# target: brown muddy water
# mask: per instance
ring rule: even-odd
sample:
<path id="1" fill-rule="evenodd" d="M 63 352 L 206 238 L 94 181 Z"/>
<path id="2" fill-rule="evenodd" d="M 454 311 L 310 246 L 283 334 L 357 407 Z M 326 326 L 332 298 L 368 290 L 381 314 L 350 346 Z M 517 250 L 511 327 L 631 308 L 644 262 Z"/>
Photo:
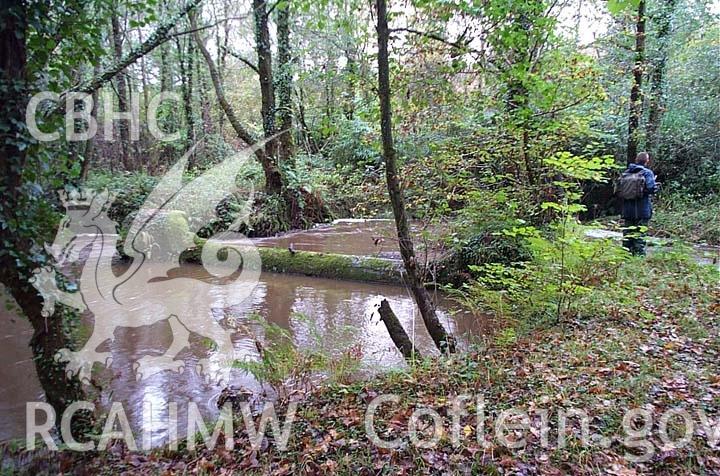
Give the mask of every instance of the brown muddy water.
<path id="1" fill-rule="evenodd" d="M 230 331 L 236 359 L 258 359 L 256 339 L 263 341 L 264 327 L 257 323 L 257 315 L 289 331 L 296 347 L 338 356 L 350 350 L 359 357 L 361 374 L 370 374 L 405 365 L 392 343 L 383 324 L 379 322 L 376 309 L 383 297 L 387 299 L 421 352 L 428 354 L 434 350 L 412 298 L 403 287 L 324 279 L 263 272 L 259 283 L 248 300 L 237 306 L 224 309 L 212 305 L 224 301 L 221 293 L 189 296 L 196 309 L 211 309 L 207 317 Z M 162 354 L 173 342 L 173 334 L 166 319 L 149 325 L 115 329 L 113 337 L 98 348 L 111 353 L 113 360 L 110 369 L 96 367 L 93 376 L 104 387 L 98 407 L 108 409 L 111 402 L 121 402 L 140 445 L 143 402 L 152 402 L 153 421 L 166 421 L 168 402 L 176 402 L 178 414 L 178 436 L 184 437 L 188 404 L 194 402 L 207 422 L 218 414 L 217 399 L 224 386 L 206 382 L 195 367 L 198 360 L 213 355 L 213 346 L 199 335 L 191 333 L 188 346 L 176 358 L 186 364 L 181 372 L 166 370 L 137 381 L 133 363 L 145 356 Z M 0 395 L 0 440 L 25 437 L 25 402 L 41 401 L 43 397 L 28 347 L 31 330 L 26 320 L 3 307 L 0 313 L 5 326 L 0 344 L 0 375 L 4 382 Z M 488 323 L 474 317 L 449 300 L 436 296 L 443 322 L 466 345 L 474 338 L 483 334 Z M 247 372 L 233 367 L 230 377 L 230 386 L 260 393 L 261 385 Z M 166 315 L 160 300 L 145 301 L 139 299 L 135 311 Z M 182 267 L 182 275 L 203 278 L 207 276 L 202 266 L 187 264 Z M 154 445 L 166 442 L 167 430 L 159 428 L 151 434 Z M 88 331 L 92 329 L 93 318 L 86 313 L 84 317 Z"/>
<path id="2" fill-rule="evenodd" d="M 361 256 L 373 256 L 394 259 L 400 259 L 398 243 L 394 221 L 386 219 L 340 219 L 329 225 L 320 225 L 308 230 L 301 230 L 287 233 L 274 237 L 260 238 L 253 240 L 258 246 L 267 247 L 291 248 L 301 251 L 311 251 Z M 410 226 L 414 241 L 417 255 L 420 260 L 432 259 L 441 251 L 441 247 L 437 241 L 439 237 L 437 229 L 425 227 L 419 222 L 412 222 Z"/>

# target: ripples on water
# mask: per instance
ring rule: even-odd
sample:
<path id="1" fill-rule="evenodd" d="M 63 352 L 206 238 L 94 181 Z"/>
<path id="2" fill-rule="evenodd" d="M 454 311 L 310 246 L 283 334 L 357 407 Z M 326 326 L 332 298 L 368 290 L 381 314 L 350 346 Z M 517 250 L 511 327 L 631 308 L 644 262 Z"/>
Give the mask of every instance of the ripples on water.
<path id="1" fill-rule="evenodd" d="M 258 286 L 246 302 L 233 308 L 212 310 L 212 317 L 233 330 L 235 358 L 257 358 L 256 336 L 262 339 L 263 329 L 251 316 L 259 316 L 289 331 L 296 346 L 303 349 L 320 350 L 332 354 L 339 354 L 354 346 L 360 347 L 363 372 L 372 372 L 404 365 L 385 328 L 378 320 L 376 309 L 382 298 L 387 298 L 410 336 L 414 338 L 420 351 L 427 354 L 433 351 L 433 346 L 410 295 L 401 287 L 267 273 L 263 272 Z M 100 372 L 100 380 L 106 382 L 101 404 L 105 406 L 112 401 L 121 401 L 133 427 L 137 430 L 141 425 L 143 401 L 149 401 L 157 412 L 153 412 L 153 420 L 161 422 L 167 418 L 167 403 L 172 400 L 178 404 L 179 436 L 185 435 L 187 403 L 195 402 L 206 420 L 217 414 L 216 401 L 222 387 L 205 382 L 195 369 L 195 363 L 211 351 L 205 339 L 193 334 L 190 338 L 190 346 L 179 354 L 178 359 L 186 361 L 183 373 L 165 371 L 136 382 L 133 364 L 140 357 L 151 354 L 161 355 L 173 341 L 168 321 L 162 320 L 151 325 L 134 328 L 117 328 L 113 339 L 100 346 L 113 354 L 112 368 Z M 41 400 L 42 394 L 27 345 L 31 335 L 30 325 L 24 320 L 3 309 L 3 322 L 11 322 L 4 330 L 0 347 L 1 375 L 5 383 L 0 394 L 0 439 L 24 437 L 25 402 Z M 448 301 L 439 301 L 439 308 L 442 319 L 451 331 L 466 343 L 470 335 L 481 333 L 480 324 L 464 311 L 450 317 Z M 254 378 L 240 369 L 232 369 L 230 385 L 258 392 L 260 385 Z M 204 269 L 197 265 L 184 265 L 181 273 L 186 276 L 203 277 Z M 200 310 L 203 302 L 217 302 L 221 296 L 191 296 Z M 156 300 L 146 310 L 139 301 L 137 311 L 162 313 Z M 164 429 L 153 432 L 153 440 L 157 445 L 168 435 Z M 85 315 L 88 325 L 92 327 L 92 317 Z"/>

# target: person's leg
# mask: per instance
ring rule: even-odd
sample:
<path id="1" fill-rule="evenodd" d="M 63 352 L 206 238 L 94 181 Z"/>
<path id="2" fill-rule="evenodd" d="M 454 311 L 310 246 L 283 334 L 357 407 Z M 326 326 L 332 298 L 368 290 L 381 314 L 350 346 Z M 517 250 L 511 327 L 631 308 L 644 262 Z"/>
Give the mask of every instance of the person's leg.
<path id="1" fill-rule="evenodd" d="M 636 254 L 637 243 L 636 242 L 636 238 L 638 230 L 637 226 L 638 224 L 637 220 L 629 219 L 624 219 L 623 228 L 623 247 L 627 249 L 631 254 Z"/>
<path id="2" fill-rule="evenodd" d="M 637 238 L 635 239 L 636 249 L 635 254 L 642 256 L 646 256 L 646 242 L 645 238 L 647 231 L 648 220 L 639 220 L 637 226 Z"/>

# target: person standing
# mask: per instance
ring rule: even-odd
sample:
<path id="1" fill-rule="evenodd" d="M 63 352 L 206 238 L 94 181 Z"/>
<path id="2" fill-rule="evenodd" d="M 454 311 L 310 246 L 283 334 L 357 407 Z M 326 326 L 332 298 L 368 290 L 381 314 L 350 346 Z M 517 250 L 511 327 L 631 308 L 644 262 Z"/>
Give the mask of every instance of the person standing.
<path id="1" fill-rule="evenodd" d="M 634 255 L 645 256 L 645 234 L 653 212 L 652 208 L 651 195 L 655 194 L 659 188 L 655 175 L 650 168 L 650 155 L 646 152 L 641 152 L 636 155 L 635 163 L 630 164 L 618 180 L 616 184 L 616 192 L 623 200 L 622 212 L 623 226 L 623 246 Z"/>

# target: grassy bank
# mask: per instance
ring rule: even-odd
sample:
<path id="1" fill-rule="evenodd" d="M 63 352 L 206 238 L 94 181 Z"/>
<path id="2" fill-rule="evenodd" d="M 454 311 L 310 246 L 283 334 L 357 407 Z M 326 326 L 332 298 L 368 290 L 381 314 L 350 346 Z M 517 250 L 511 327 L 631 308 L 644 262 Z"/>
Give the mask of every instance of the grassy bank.
<path id="1" fill-rule="evenodd" d="M 703 197 L 695 197 L 674 193 L 659 195 L 651 227 L 651 233 L 663 237 L 678 238 L 693 242 L 700 242 L 718 246 L 720 242 L 720 196 L 713 194 L 709 194 Z"/>
<path id="2" fill-rule="evenodd" d="M 44 468 L 75 468 L 84 472 L 110 474 L 462 474 L 720 474 L 720 448 L 710 446 L 709 439 L 720 435 L 720 379 L 718 375 L 720 352 L 720 294 L 717 271 L 680 254 L 658 253 L 645 261 L 629 260 L 618 273 L 633 285 L 627 306 L 607 305 L 605 312 L 552 325 L 529 326 L 511 342 L 496 338 L 452 359 L 430 359 L 408 370 L 397 371 L 369 381 L 323 387 L 299 404 L 287 450 L 279 451 L 271 435 L 254 451 L 240 421 L 235 426 L 235 447 L 231 452 L 222 447 L 223 437 L 214 449 L 158 451 L 148 454 L 123 452 L 119 447 L 105 453 L 80 455 L 67 452 L 45 460 Z M 369 443 L 363 418 L 372 399 L 383 394 L 398 394 L 399 401 L 379 406 L 374 427 L 382 440 L 403 439 L 398 449 L 384 449 Z M 684 408 L 695 421 L 691 439 L 685 447 L 674 448 L 662 440 L 661 425 L 673 441 L 678 440 L 680 417 L 670 418 L 667 427 L 661 423 L 661 416 L 671 408 Z M 423 418 L 417 426 L 422 441 L 437 437 L 437 444 L 427 449 L 409 443 L 408 428 L 414 410 L 427 407 L 439 413 L 443 429 L 424 428 L 431 420 Z M 626 410 L 642 407 L 653 421 L 648 437 L 630 439 L 622 424 Z M 495 431 L 502 411 L 512 408 L 529 413 L 527 428 L 499 432 L 519 448 L 509 449 Z M 577 409 L 587 412 L 592 444 L 582 445 L 579 421 L 570 417 L 564 433 L 567 444 L 559 445 L 559 412 Z M 465 394 L 471 397 L 464 404 L 469 414 L 461 417 L 452 429 L 452 397 Z M 542 409 L 548 411 L 549 430 L 545 444 L 540 430 Z M 651 451 L 651 456 L 644 462 L 632 462 L 629 457 Z M 484 418 L 477 418 L 479 396 L 484 400 Z"/>

